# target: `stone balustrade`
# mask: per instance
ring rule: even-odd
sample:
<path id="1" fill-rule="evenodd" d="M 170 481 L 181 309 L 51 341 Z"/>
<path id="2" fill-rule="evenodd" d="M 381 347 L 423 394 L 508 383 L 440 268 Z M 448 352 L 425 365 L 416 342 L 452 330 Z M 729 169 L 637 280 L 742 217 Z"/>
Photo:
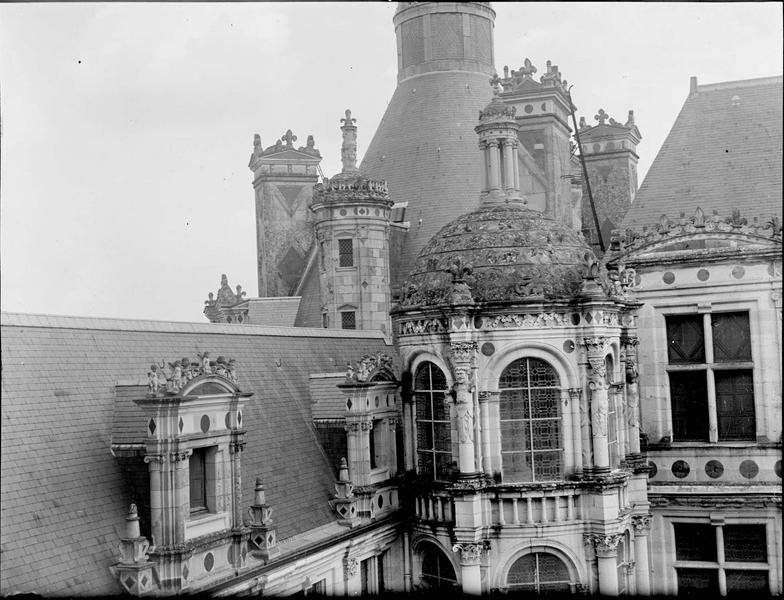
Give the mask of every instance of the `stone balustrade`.
<path id="1" fill-rule="evenodd" d="M 581 519 L 581 510 L 578 490 L 570 489 L 561 489 L 544 495 L 540 492 L 502 493 L 491 499 L 491 524 L 495 526 L 526 525 L 569 522 Z"/>
<path id="2" fill-rule="evenodd" d="M 446 495 L 426 494 L 415 495 L 414 504 L 414 513 L 417 518 L 424 521 L 446 524 L 454 524 L 454 506 L 453 499 Z"/>

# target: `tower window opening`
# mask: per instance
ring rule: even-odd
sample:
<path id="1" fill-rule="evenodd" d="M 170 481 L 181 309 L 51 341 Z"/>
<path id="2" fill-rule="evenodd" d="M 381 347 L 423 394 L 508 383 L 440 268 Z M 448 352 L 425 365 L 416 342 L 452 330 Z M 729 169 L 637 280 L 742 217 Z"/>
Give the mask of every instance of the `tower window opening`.
<path id="1" fill-rule="evenodd" d="M 356 329 L 356 313 L 353 311 L 346 311 L 341 313 L 341 325 L 342 329 Z"/>
<path id="2" fill-rule="evenodd" d="M 339 239 L 338 242 L 339 267 L 354 267 L 354 260 L 353 239 L 349 238 L 347 239 Z"/>

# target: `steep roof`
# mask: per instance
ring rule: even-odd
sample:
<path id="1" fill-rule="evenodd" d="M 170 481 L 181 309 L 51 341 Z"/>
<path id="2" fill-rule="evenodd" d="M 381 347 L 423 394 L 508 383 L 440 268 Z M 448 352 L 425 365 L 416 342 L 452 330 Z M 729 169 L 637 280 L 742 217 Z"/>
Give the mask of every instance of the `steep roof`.
<path id="1" fill-rule="evenodd" d="M 486 74 L 461 71 L 428 72 L 399 83 L 363 159 L 360 170 L 370 178 L 387 180 L 390 197 L 395 202 L 408 202 L 406 218 L 411 224 L 400 253 L 390 254 L 393 293 L 408 275 L 421 248 L 445 225 L 459 216 L 478 207 L 481 188 L 481 157 L 474 128 L 478 121 L 478 113 L 491 99 L 492 91 Z"/>
<path id="2" fill-rule="evenodd" d="M 692 90 L 637 194 L 620 228 L 635 228 L 656 223 L 663 213 L 676 219 L 681 210 L 690 216 L 698 206 L 709 216 L 715 209 L 721 217 L 729 216 L 734 208 L 739 208 L 744 218 L 759 217 L 763 223 L 773 216 L 782 217 L 782 76 L 706 85 L 693 85 Z"/>
<path id="3" fill-rule="evenodd" d="M 282 540 L 333 521 L 327 501 L 334 484 L 333 470 L 321 449 L 311 422 L 309 373 L 336 372 L 363 354 L 388 350 L 379 333 L 219 324 L 176 323 L 10 314 L 2 313 L 2 424 L 0 474 L 3 483 L 0 491 L 2 566 L 0 593 L 31 592 L 74 595 L 119 593 L 120 589 L 107 568 L 113 563 L 130 494 L 119 463 L 110 450 L 117 383 L 143 383 L 151 361 L 191 355 L 205 350 L 237 359 L 240 389 L 254 393 L 244 411 L 247 445 L 243 457 L 243 503 L 250 506 L 255 478 L 262 475 Z"/>

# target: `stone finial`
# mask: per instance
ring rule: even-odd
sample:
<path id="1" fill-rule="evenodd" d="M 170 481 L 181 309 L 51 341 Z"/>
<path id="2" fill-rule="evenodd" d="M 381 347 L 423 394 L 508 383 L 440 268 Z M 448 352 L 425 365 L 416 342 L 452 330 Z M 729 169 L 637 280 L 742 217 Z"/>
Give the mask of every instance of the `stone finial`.
<path id="1" fill-rule="evenodd" d="M 265 492 L 263 484 L 261 477 L 257 477 L 255 482 L 254 499 L 254 503 L 257 505 L 262 505 L 266 504 L 265 496 Z"/>
<path id="2" fill-rule="evenodd" d="M 493 90 L 494 95 L 499 95 L 503 91 L 503 87 L 501 81 L 502 81 L 497 73 L 489 80 L 491 86 Z"/>
<path id="3" fill-rule="evenodd" d="M 606 121 L 610 118 L 608 114 L 603 110 L 605 109 L 600 108 L 598 112 L 599 113 L 594 116 L 594 119 L 598 121 L 600 125 L 604 125 Z"/>
<path id="4" fill-rule="evenodd" d="M 529 58 L 524 59 L 524 65 L 517 70 L 516 74 L 520 76 L 524 79 L 532 79 L 533 74 L 537 72 L 537 68 L 532 64 Z"/>
<path id="5" fill-rule="evenodd" d="M 630 128 L 634 126 L 635 125 L 634 112 L 633 110 L 629 110 L 628 113 L 627 121 L 624 125 L 625 127 Z"/>
<path id="6" fill-rule="evenodd" d="M 253 147 L 254 145 L 254 155 L 258 156 L 259 154 L 260 156 L 263 151 L 263 149 L 260 136 L 257 132 L 254 136 Z"/>
<path id="7" fill-rule="evenodd" d="M 588 127 L 584 116 L 581 116 L 579 122 L 579 129 L 582 130 Z"/>
<path id="8" fill-rule="evenodd" d="M 126 539 L 135 539 L 141 537 L 140 530 L 138 512 L 136 504 L 131 503 L 126 517 L 125 536 Z"/>
<path id="9" fill-rule="evenodd" d="M 338 480 L 341 481 L 349 481 L 349 474 L 347 462 L 346 458 L 342 457 L 340 461 L 339 467 Z"/>
<path id="10" fill-rule="evenodd" d="M 552 65 L 552 62 L 548 60 L 546 63 L 546 70 L 540 79 L 541 83 L 547 87 L 553 87 L 560 83 L 561 83 L 561 74 L 559 70 L 557 65 Z"/>
<path id="11" fill-rule="evenodd" d="M 293 148 L 293 142 L 297 140 L 297 136 L 293 134 L 292 130 L 289 128 L 281 138 L 281 141 L 286 141 L 286 148 Z"/>
<path id="12" fill-rule="evenodd" d="M 342 173 L 357 173 L 358 170 L 356 162 L 357 158 L 357 144 L 356 140 L 357 132 L 357 128 L 354 124 L 357 120 L 351 116 L 351 110 L 346 108 L 345 117 L 339 120 L 344 124 L 340 127 L 343 134 L 343 139 L 341 151 L 341 158 L 343 166 Z"/>

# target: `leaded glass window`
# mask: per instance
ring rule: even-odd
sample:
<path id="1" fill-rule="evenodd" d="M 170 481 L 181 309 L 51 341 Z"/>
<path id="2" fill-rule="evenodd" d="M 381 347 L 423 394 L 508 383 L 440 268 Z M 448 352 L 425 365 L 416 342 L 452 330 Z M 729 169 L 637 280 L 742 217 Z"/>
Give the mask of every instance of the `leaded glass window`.
<path id="1" fill-rule="evenodd" d="M 564 563 L 553 554 L 539 552 L 521 556 L 511 567 L 507 576 L 507 585 L 510 590 L 519 591 L 528 591 L 536 593 L 559 592 L 569 592 L 571 580 L 568 569 Z"/>
<path id="2" fill-rule="evenodd" d="M 339 261 L 338 263 L 339 267 L 354 267 L 354 258 L 353 239 L 349 238 L 347 239 L 338 239 L 338 253 Z"/>
<path id="3" fill-rule="evenodd" d="M 451 424 L 449 412 L 445 397 L 447 389 L 446 379 L 442 371 L 433 363 L 425 362 L 418 368 L 414 380 L 414 392 L 416 416 L 416 435 L 418 472 L 429 476 L 436 480 L 448 480 L 452 459 L 451 436 Z"/>
<path id="4" fill-rule="evenodd" d="M 522 358 L 511 363 L 503 372 L 499 381 L 501 446 L 503 480 L 508 481 L 543 481 L 560 479 L 562 474 L 562 443 L 560 425 L 560 383 L 556 372 L 547 362 L 533 358 Z"/>
<path id="5" fill-rule="evenodd" d="M 756 430 L 751 343 L 748 312 L 729 312 L 723 313 L 688 315 L 669 315 L 665 316 L 668 341 L 668 370 L 673 431 L 673 441 L 690 441 L 711 442 L 755 439 Z"/>

